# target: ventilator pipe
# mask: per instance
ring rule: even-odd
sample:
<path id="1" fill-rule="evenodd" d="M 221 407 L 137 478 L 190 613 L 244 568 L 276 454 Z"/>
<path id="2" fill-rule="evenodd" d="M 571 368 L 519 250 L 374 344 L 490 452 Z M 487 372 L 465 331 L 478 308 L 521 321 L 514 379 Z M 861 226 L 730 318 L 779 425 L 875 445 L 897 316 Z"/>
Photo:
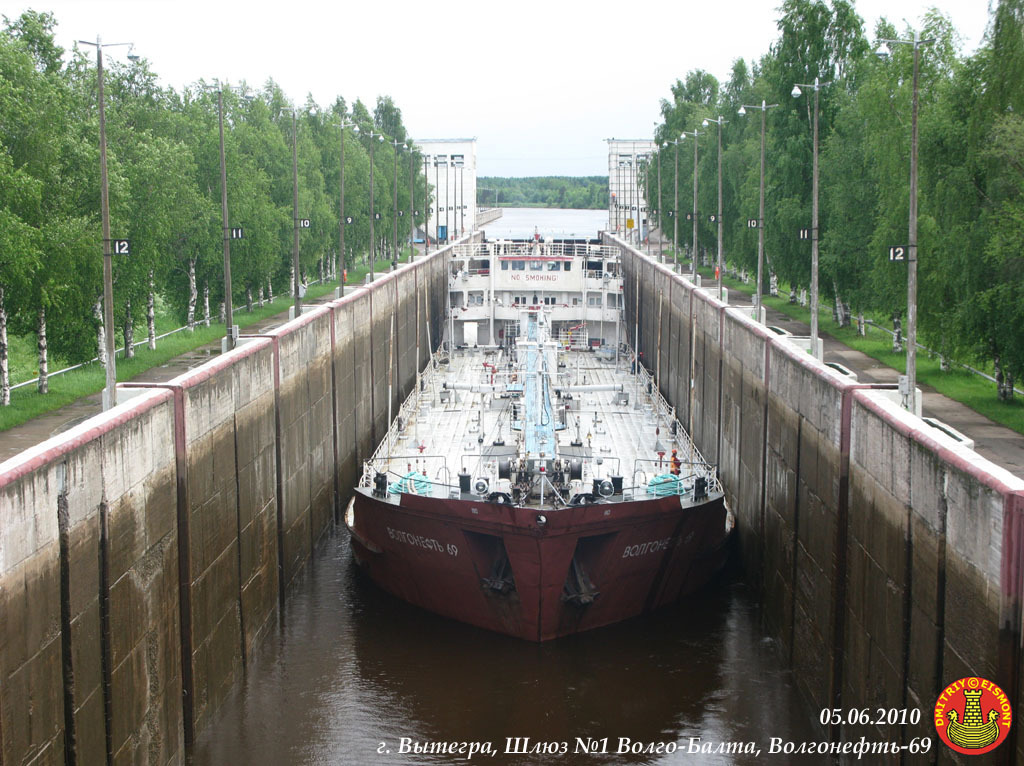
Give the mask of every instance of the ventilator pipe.
<path id="1" fill-rule="evenodd" d="M 442 384 L 442 389 L 467 391 L 475 393 L 489 393 L 494 394 L 503 392 L 507 389 L 503 386 L 492 385 L 484 384 L 452 383 L 446 382 Z"/>
<path id="2" fill-rule="evenodd" d="M 607 391 L 614 392 L 623 392 L 625 388 L 624 384 L 591 384 L 589 385 L 574 385 L 559 387 L 555 389 L 557 394 L 566 393 L 578 393 L 601 392 Z"/>

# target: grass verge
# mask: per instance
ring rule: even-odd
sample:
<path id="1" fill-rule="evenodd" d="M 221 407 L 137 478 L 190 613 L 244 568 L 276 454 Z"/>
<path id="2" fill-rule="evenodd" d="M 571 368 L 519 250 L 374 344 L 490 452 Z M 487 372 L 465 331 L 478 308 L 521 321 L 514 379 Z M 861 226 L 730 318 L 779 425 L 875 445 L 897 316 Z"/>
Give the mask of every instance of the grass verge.
<path id="1" fill-rule="evenodd" d="M 49 379 L 49 393 L 40 395 L 35 385 L 22 387 L 11 392 L 11 406 L 0 408 L 0 432 L 67 405 L 79 399 L 102 391 L 105 384 L 105 369 L 96 362 Z M 218 342 L 225 335 L 225 325 L 217 320 L 209 326 L 197 325 L 195 331 L 184 330 L 159 340 L 155 351 L 144 345 L 136 347 L 135 357 L 127 361 L 120 352 L 117 361 L 117 379 L 123 383 L 152 368 L 160 366 L 175 358 L 205 345 Z M 265 302 L 262 308 L 254 307 L 252 312 L 237 308 L 233 318 L 242 328 L 287 311 L 292 302 L 291 295 L 279 295 L 271 302 Z M 336 283 L 309 286 L 304 300 L 311 301 L 333 291 Z"/>
<path id="2" fill-rule="evenodd" d="M 948 371 L 941 370 L 939 357 L 919 349 L 916 362 L 918 384 L 929 387 L 955 401 L 962 403 L 982 415 L 1019 433 L 1024 435 L 1024 400 L 1017 396 L 1011 402 L 1002 402 L 997 397 L 994 383 L 956 364 Z M 867 336 L 861 336 L 854 327 L 840 328 L 833 320 L 830 307 L 819 307 L 819 328 L 822 333 L 860 352 L 893 369 L 902 371 L 906 369 L 906 352 L 893 352 L 891 335 L 869 325 Z M 788 286 L 779 285 L 779 297 L 763 296 L 763 304 L 809 326 L 810 320 L 810 308 L 790 303 L 788 297 Z M 754 294 L 754 283 L 744 284 L 741 280 L 726 276 L 724 283 L 729 290 L 750 295 Z M 701 274 L 713 279 L 714 269 L 699 269 Z M 879 317 L 872 317 L 875 322 L 880 322 Z"/>
<path id="3" fill-rule="evenodd" d="M 65 406 L 79 399 L 102 391 L 105 384 L 105 371 L 98 363 L 92 363 L 81 368 L 50 378 L 48 394 L 39 394 L 35 385 L 12 390 L 10 407 L 0 407 L 0 432 Z M 117 361 L 117 378 L 119 382 L 127 381 L 148 370 L 165 364 L 172 359 L 218 340 L 225 335 L 225 324 L 215 320 L 209 327 L 198 324 L 193 332 L 184 330 L 159 340 L 155 351 L 144 345 L 137 346 L 134 359 L 127 360 L 119 353 Z M 287 311 L 294 302 L 290 294 L 282 294 L 249 312 L 243 308 L 234 310 L 233 320 L 243 328 Z M 12 348 L 17 350 L 19 366 L 30 369 L 35 366 L 33 340 L 28 338 L 12 339 Z M 335 290 L 337 281 L 308 286 L 304 301 L 311 302 Z M 347 285 L 362 283 L 370 267 L 363 264 L 347 270 Z M 375 262 L 375 272 L 379 274 L 391 270 L 391 259 L 380 259 Z M 408 262 L 412 250 L 406 247 L 399 262 Z M 145 337 L 145 327 L 136 330 L 138 337 Z M 158 334 L 174 327 L 160 327 L 158 322 Z"/>

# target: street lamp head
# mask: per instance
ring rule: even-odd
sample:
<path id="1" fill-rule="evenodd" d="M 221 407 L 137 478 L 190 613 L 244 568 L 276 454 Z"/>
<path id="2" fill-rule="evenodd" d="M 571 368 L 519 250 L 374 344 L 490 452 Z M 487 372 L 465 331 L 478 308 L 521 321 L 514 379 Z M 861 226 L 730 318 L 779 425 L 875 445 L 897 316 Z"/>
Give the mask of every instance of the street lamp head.
<path id="1" fill-rule="evenodd" d="M 888 59 L 890 55 L 890 52 L 886 43 L 885 42 L 881 42 L 875 52 L 875 54 L 880 60 L 884 61 Z"/>
<path id="2" fill-rule="evenodd" d="M 384 137 L 383 135 L 379 135 L 377 136 L 379 144 L 384 142 Z"/>
<path id="3" fill-rule="evenodd" d="M 354 133 L 359 133 L 360 131 L 360 129 L 358 125 L 353 125 L 352 128 Z"/>
<path id="4" fill-rule="evenodd" d="M 738 109 L 738 114 L 742 116 L 746 115 L 746 110 L 744 106 L 741 106 L 739 110 Z"/>
<path id="5" fill-rule="evenodd" d="M 793 89 L 790 95 L 795 98 L 802 96 L 802 91 L 798 85 L 794 85 Z"/>
<path id="6" fill-rule="evenodd" d="M 709 121 L 706 117 L 702 122 L 702 126 L 706 127 L 709 125 Z"/>
<path id="7" fill-rule="evenodd" d="M 126 57 L 127 57 L 130 62 L 136 63 L 142 59 L 138 54 L 134 53 L 134 47 L 132 44 Z"/>

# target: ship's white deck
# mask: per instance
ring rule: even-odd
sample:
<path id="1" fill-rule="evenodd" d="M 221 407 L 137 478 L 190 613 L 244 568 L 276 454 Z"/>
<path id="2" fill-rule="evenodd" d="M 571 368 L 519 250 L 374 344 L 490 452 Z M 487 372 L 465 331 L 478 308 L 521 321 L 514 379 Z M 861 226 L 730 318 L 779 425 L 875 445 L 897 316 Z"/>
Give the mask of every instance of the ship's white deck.
<path id="1" fill-rule="evenodd" d="M 435 356 L 418 390 L 404 403 L 388 435 L 364 467 L 363 486 L 371 486 L 375 472 L 385 471 L 391 485 L 414 471 L 420 478 L 415 482 L 407 480 L 401 490 L 446 497 L 458 496 L 458 473 L 468 472 L 476 492 L 477 480 L 486 479 L 489 491 L 509 491 L 509 480 L 498 478 L 499 459 L 524 457 L 523 433 L 512 429 L 512 403 L 522 401 L 504 394 L 506 383 L 522 383 L 524 374 L 508 367 L 512 354 L 496 348 L 457 349 L 451 361 L 444 351 Z M 643 368 L 639 376 L 631 374 L 631 351 L 620 350 L 617 363 L 613 349 L 600 351 L 558 351 L 558 377 L 550 382 L 553 387 L 596 386 L 615 390 L 573 392 L 563 429 L 557 431 L 557 458 L 579 458 L 582 463 L 582 478 L 573 482 L 571 492 L 590 492 L 595 480 L 622 476 L 623 494 L 614 499 L 648 498 L 648 481 L 671 472 L 672 449 L 677 451 L 683 484 L 690 488 L 697 475 L 707 478 L 709 492 L 719 489 L 714 467 L 706 465 L 687 437 L 682 424 L 674 423 L 674 412 L 657 392 Z M 556 420 L 560 422 L 564 398 L 551 397 Z"/>

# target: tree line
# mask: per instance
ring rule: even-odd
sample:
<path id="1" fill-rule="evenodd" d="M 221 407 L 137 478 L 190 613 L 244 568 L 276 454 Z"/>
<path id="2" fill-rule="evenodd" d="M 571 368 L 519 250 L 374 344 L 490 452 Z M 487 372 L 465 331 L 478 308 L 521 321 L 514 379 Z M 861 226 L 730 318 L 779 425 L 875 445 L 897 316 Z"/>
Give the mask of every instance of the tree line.
<path id="1" fill-rule="evenodd" d="M 604 176 L 580 177 L 494 177 L 480 176 L 477 182 L 477 204 L 481 206 L 562 208 L 567 209 L 606 209 L 608 196 L 608 178 Z"/>
<path id="2" fill-rule="evenodd" d="M 129 239 L 131 255 L 113 257 L 114 328 L 102 328 L 103 265 L 100 202 L 98 82 L 95 51 L 75 49 L 65 64 L 64 50 L 54 43 L 55 18 L 30 10 L 14 20 L 4 17 L 0 44 L 0 404 L 9 404 L 8 333 L 35 334 L 39 344 L 40 391 L 45 393 L 47 356 L 53 350 L 72 363 L 103 355 L 103 331 L 118 332 L 130 356 L 133 328 L 147 319 L 152 338 L 154 305 L 161 302 L 192 327 L 199 311 L 209 318 L 210 304 L 223 310 L 224 292 L 218 95 L 222 94 L 230 227 L 242 228 L 242 238 L 231 241 L 232 305 L 271 298 L 274 289 L 288 293 L 291 284 L 293 221 L 293 139 L 297 157 L 298 217 L 310 221 L 300 232 L 300 272 L 303 280 L 334 275 L 340 246 L 341 141 L 344 145 L 345 264 L 352 266 L 370 253 L 370 156 L 373 143 L 376 257 L 393 257 L 393 187 L 397 178 L 399 248 L 409 239 L 410 173 L 415 187 L 416 224 L 425 220 L 423 157 L 409 145 L 400 110 L 387 95 L 378 98 L 373 113 L 358 99 L 349 107 L 341 96 L 325 109 L 309 98 L 297 107 L 271 79 L 260 89 L 200 81 L 179 91 L 161 85 L 148 63 L 107 51 L 103 70 L 111 239 Z"/>
<path id="3" fill-rule="evenodd" d="M 922 342 L 947 358 L 993 364 L 1000 398 L 1012 398 L 1013 381 L 1024 373 L 1024 0 L 1000 0 L 992 4 L 984 42 L 972 55 L 961 55 L 953 23 L 937 10 L 927 12 L 919 29 L 898 29 L 883 18 L 869 36 L 852 3 L 845 0 L 783 0 L 775 44 L 755 64 L 736 59 L 726 83 L 698 68 L 672 84 L 654 134 L 657 147 L 641 176 L 651 185 L 650 207 L 663 209 L 659 220 L 671 240 L 678 161 L 679 216 L 692 211 L 693 137 L 681 135 L 698 131 L 698 213 L 700 248 L 714 249 L 718 230 L 707 218 L 717 211 L 718 125 L 702 123 L 722 117 L 723 251 L 737 268 L 756 269 L 758 229 L 749 222 L 759 216 L 761 109 L 766 104 L 766 175 L 765 250 L 770 271 L 799 289 L 810 285 L 811 245 L 799 232 L 811 227 L 814 88 L 803 87 L 795 96 L 794 85 L 818 85 L 820 146 L 820 294 L 835 303 L 840 321 L 848 321 L 850 309 L 903 319 L 907 310 L 907 264 L 889 260 L 889 248 L 908 245 L 913 45 L 894 44 L 886 61 L 876 55 L 879 40 L 929 41 L 919 45 L 918 324 Z M 689 247 L 691 223 L 679 221 L 680 247 Z"/>

